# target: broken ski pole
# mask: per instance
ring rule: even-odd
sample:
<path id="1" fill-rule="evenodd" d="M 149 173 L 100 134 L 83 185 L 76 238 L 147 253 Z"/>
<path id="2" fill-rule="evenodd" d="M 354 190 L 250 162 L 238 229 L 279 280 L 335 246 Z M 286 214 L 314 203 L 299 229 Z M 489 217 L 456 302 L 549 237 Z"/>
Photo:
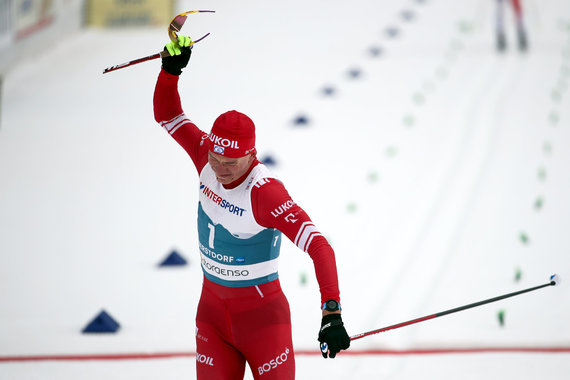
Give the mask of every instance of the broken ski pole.
<path id="1" fill-rule="evenodd" d="M 185 22 L 188 15 L 194 13 L 202 13 L 206 12 L 213 13 L 216 11 L 206 10 L 196 10 L 182 13 L 174 17 L 169 25 L 168 30 L 169 37 L 172 41 L 176 42 L 178 37 L 177 33 L 179 32 Z M 162 52 L 151 55 L 141 58 L 136 59 L 117 65 L 109 67 L 103 70 L 103 74 L 134 65 L 140 63 L 159 58 L 165 57 L 170 55 L 167 50 Z M 207 33 L 207 34 L 194 41 L 191 42 L 190 46 L 200 41 L 209 35 L 211 33 Z"/>

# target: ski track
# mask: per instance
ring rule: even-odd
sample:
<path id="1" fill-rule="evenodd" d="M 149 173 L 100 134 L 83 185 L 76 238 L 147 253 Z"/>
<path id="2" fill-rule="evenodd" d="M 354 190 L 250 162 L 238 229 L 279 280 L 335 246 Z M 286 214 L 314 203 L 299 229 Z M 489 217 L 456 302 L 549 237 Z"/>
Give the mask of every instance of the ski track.
<path id="1" fill-rule="evenodd" d="M 411 0 L 397 3 L 360 0 L 341 17 L 341 2 L 292 3 L 285 6 L 252 1 L 246 9 L 231 2 L 216 0 L 204 8 L 219 10 L 218 14 L 197 19 L 195 24 L 214 32 L 200 46 L 180 87 L 184 106 L 204 129 L 219 109 L 229 106 L 257 112 L 260 139 L 266 151 L 285 161 L 274 170 L 283 176 L 324 231 L 331 230 L 341 278 L 345 323 L 351 335 L 432 313 L 489 296 L 506 285 L 518 288 L 554 266 L 567 273 L 569 242 L 565 237 L 570 180 L 563 173 L 570 161 L 566 147 L 569 143 L 570 10 L 563 0 L 542 4 L 536 1 L 522 2 L 529 13 L 530 50 L 525 57 L 514 49 L 511 15 L 506 20 L 511 50 L 498 57 L 493 50 L 492 1 Z M 158 66 L 146 63 L 99 78 L 91 73 L 141 52 L 131 42 L 157 46 L 165 40 L 155 29 L 136 31 L 87 31 L 58 43 L 53 50 L 15 69 L 5 80 L 0 135 L 0 174 L 12 182 L 0 191 L 0 294 L 6 305 L 0 313 L 0 356 L 37 355 L 47 360 L 0 363 L 0 379 L 194 378 L 194 359 L 160 358 L 160 351 L 193 357 L 193 316 L 200 273 L 196 265 L 176 273 L 150 273 L 149 265 L 166 247 L 179 246 L 193 259 L 193 202 L 195 179 L 180 179 L 179 172 L 193 171 L 190 163 L 157 129 L 147 130 L 152 122 L 150 95 Z M 283 250 L 282 284 L 292 306 L 294 338 L 298 349 L 297 378 L 314 378 L 326 371 L 330 379 L 502 378 L 563 380 L 570 371 L 568 352 L 477 352 L 481 347 L 530 346 L 547 351 L 570 343 L 563 321 L 568 315 L 569 293 L 562 286 L 511 304 L 513 318 L 500 330 L 478 310 L 455 317 L 420 324 L 353 342 L 354 354 L 325 361 L 311 354 L 319 311 L 311 307 L 317 291 L 314 279 L 300 286 L 298 273 L 313 274 L 309 260 L 285 244 Z M 510 235 L 484 241 L 468 252 L 461 252 L 479 237 L 471 229 L 485 222 L 478 213 L 496 187 L 523 200 L 541 195 L 547 199 L 541 216 L 525 203 L 519 215 L 501 215 L 500 234 L 528 230 L 534 245 L 512 244 Z M 118 335 L 86 338 L 78 333 L 81 324 L 103 305 L 121 317 L 124 327 Z M 137 351 L 155 360 L 51 361 L 50 356 L 128 355 Z M 498 182 L 498 175 L 511 168 L 507 159 L 525 159 L 529 173 L 515 172 L 511 182 Z M 306 128 L 290 128 L 296 112 L 307 112 L 313 122 Z M 504 268 L 521 267 L 526 277 L 516 285 Z M 394 198 L 363 205 L 353 200 L 370 196 Z M 322 100 L 322 87 L 332 84 L 338 96 Z M 329 195 L 314 192 L 324 184 L 323 177 L 333 180 Z M 351 171 L 351 183 L 334 178 L 339 169 Z M 380 173 L 376 186 L 366 180 L 367 170 Z M 446 349 L 474 351 L 463 355 L 434 353 Z M 259 27 L 267 27 L 267 43 L 259 43 Z M 71 65 L 68 58 L 79 52 L 87 59 Z M 284 18 L 297 20 L 294 31 L 282 24 Z M 186 10 L 201 7 L 186 0 L 178 5 Z M 277 90 L 267 81 L 278 69 Z M 362 78 L 349 78 L 349 70 L 361 69 Z M 536 168 L 547 172 L 547 180 L 536 179 Z M 351 214 L 342 209 L 352 201 L 357 211 Z M 379 47 L 383 53 L 372 58 L 369 47 Z M 412 114 L 413 126 L 403 126 L 402 119 Z M 359 143 L 347 138 L 346 130 L 364 140 Z M 549 141 L 552 153 L 536 154 Z M 68 221 L 80 215 L 89 221 L 76 224 Z M 349 153 L 361 147 L 369 150 L 356 157 Z M 546 99 L 555 89 L 559 92 L 559 101 Z M 218 62 L 230 56 L 227 72 Z M 309 163 L 290 153 L 305 152 Z M 414 354 L 414 347 L 433 353 L 429 355 Z M 388 28 L 397 28 L 399 36 L 390 38 Z M 413 20 L 404 20 L 402 11 L 412 12 Z M 331 148 L 316 143 L 324 135 Z M 385 83 L 389 72 L 399 83 Z M 373 218 L 365 228 L 359 218 Z M 249 78 L 264 78 L 256 86 Z M 511 141 L 527 144 L 511 148 Z M 362 25 L 341 24 L 346 19 Z M 122 90 L 121 99 L 109 100 Z M 487 205 L 487 218 L 495 212 Z M 518 133 L 515 123 L 525 123 Z"/>

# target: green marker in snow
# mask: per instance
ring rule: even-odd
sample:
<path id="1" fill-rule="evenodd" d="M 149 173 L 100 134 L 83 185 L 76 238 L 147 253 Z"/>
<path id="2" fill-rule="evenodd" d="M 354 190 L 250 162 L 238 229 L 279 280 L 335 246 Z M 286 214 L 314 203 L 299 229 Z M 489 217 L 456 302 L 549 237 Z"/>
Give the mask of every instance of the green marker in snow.
<path id="1" fill-rule="evenodd" d="M 519 282 L 522 278 L 522 273 L 521 269 L 517 267 L 515 272 L 515 276 L 514 278 L 515 282 Z"/>
<path id="2" fill-rule="evenodd" d="M 498 311 L 497 316 L 499 324 L 502 327 L 504 327 L 505 321 L 505 311 L 502 309 Z"/>
<path id="3" fill-rule="evenodd" d="M 519 238 L 522 243 L 526 245 L 527 244 L 529 243 L 529 239 L 528 235 L 524 232 L 522 232 L 519 234 Z"/>

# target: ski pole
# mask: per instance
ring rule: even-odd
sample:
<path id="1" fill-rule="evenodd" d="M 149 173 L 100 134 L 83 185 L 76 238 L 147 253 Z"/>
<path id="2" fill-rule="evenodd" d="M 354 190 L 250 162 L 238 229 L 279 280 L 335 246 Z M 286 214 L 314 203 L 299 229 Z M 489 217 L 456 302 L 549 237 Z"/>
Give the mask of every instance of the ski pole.
<path id="1" fill-rule="evenodd" d="M 103 74 L 110 72 L 127 67 L 140 63 L 151 60 L 168 56 L 170 56 L 168 51 L 162 51 L 158 53 L 126 62 L 121 64 L 109 67 L 103 70 Z M 202 37 L 192 42 L 189 46 L 191 46 L 196 43 L 207 37 L 211 33 L 208 33 Z"/>
<path id="2" fill-rule="evenodd" d="M 399 323 L 382 328 L 358 334 L 350 337 L 351 341 L 357 340 L 367 336 L 399 328 L 410 325 L 429 320 L 446 315 L 494 302 L 504 299 L 550 286 L 554 286 L 560 283 L 560 277 L 554 273 L 550 278 L 549 282 L 544 284 L 529 288 L 488 299 L 466 305 L 440 312 L 432 314 L 419 318 L 404 322 Z"/>
<path id="3" fill-rule="evenodd" d="M 188 15 L 194 13 L 213 13 L 216 11 L 206 10 L 197 10 L 181 13 L 174 17 L 169 25 L 168 31 L 169 37 L 173 42 L 176 42 L 178 37 L 177 32 L 179 32 L 186 20 Z M 159 58 L 162 58 L 170 55 L 167 50 L 162 52 L 151 55 L 141 58 L 136 59 L 117 65 L 109 67 L 104 69 L 103 74 L 134 65 L 140 63 Z M 200 38 L 192 42 L 189 46 L 191 46 L 196 43 L 207 37 L 211 33 L 207 33 L 207 34 Z"/>

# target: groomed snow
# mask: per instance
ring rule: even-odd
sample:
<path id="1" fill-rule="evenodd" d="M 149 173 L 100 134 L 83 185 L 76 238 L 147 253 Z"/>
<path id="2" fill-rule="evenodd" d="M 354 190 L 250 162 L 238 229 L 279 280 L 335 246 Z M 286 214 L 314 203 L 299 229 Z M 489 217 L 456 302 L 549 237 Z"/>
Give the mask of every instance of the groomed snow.
<path id="1" fill-rule="evenodd" d="M 569 279 L 570 232 L 570 10 L 566 0 L 523 1 L 530 44 L 528 53 L 517 52 L 512 12 L 507 12 L 508 51 L 498 55 L 494 49 L 494 0 L 352 1 L 327 0 L 274 2 L 217 0 L 205 2 L 181 1 L 177 10 L 212 9 L 217 13 L 191 16 L 182 31 L 194 35 L 212 34 L 195 47 L 190 64 L 179 81 L 183 107 L 192 120 L 205 131 L 224 110 L 237 109 L 250 115 L 257 125 L 259 157 L 273 156 L 278 164 L 272 169 L 336 249 L 345 325 L 351 335 L 547 282 L 553 272 Z M 167 38 L 164 28 L 120 30 L 88 29 L 62 40 L 32 60 L 22 62 L 4 77 L 0 127 L 0 356 L 194 352 L 194 316 L 201 283 L 195 228 L 198 180 L 190 158 L 153 120 L 152 94 L 161 63 L 157 60 L 103 75 L 104 68 L 160 50 Z M 501 347 L 570 347 L 570 294 L 565 284 L 352 342 L 352 351 Z M 361 379 L 567 379 L 570 372 L 569 351 L 562 353 L 497 353 L 409 355 L 339 355 L 334 361 L 307 354 L 297 356 L 297 379 Z M 144 360 L 0 362 L 0 379 L 195 379 L 193 358 Z M 320 321 L 318 288 L 309 257 L 288 241 L 281 247 L 280 278 L 291 305 L 296 350 L 318 350 L 316 337 Z M 122 324 L 118 334 L 88 337 L 79 331 L 103 308 Z M 158 269 L 157 263 L 176 248 L 191 264 L 179 269 Z M 293 126 L 293 120 L 302 114 L 310 120 L 306 126 Z M 324 96 L 325 87 L 335 88 L 332 96 Z M 498 321 L 498 312 L 504 311 L 504 327 Z"/>

